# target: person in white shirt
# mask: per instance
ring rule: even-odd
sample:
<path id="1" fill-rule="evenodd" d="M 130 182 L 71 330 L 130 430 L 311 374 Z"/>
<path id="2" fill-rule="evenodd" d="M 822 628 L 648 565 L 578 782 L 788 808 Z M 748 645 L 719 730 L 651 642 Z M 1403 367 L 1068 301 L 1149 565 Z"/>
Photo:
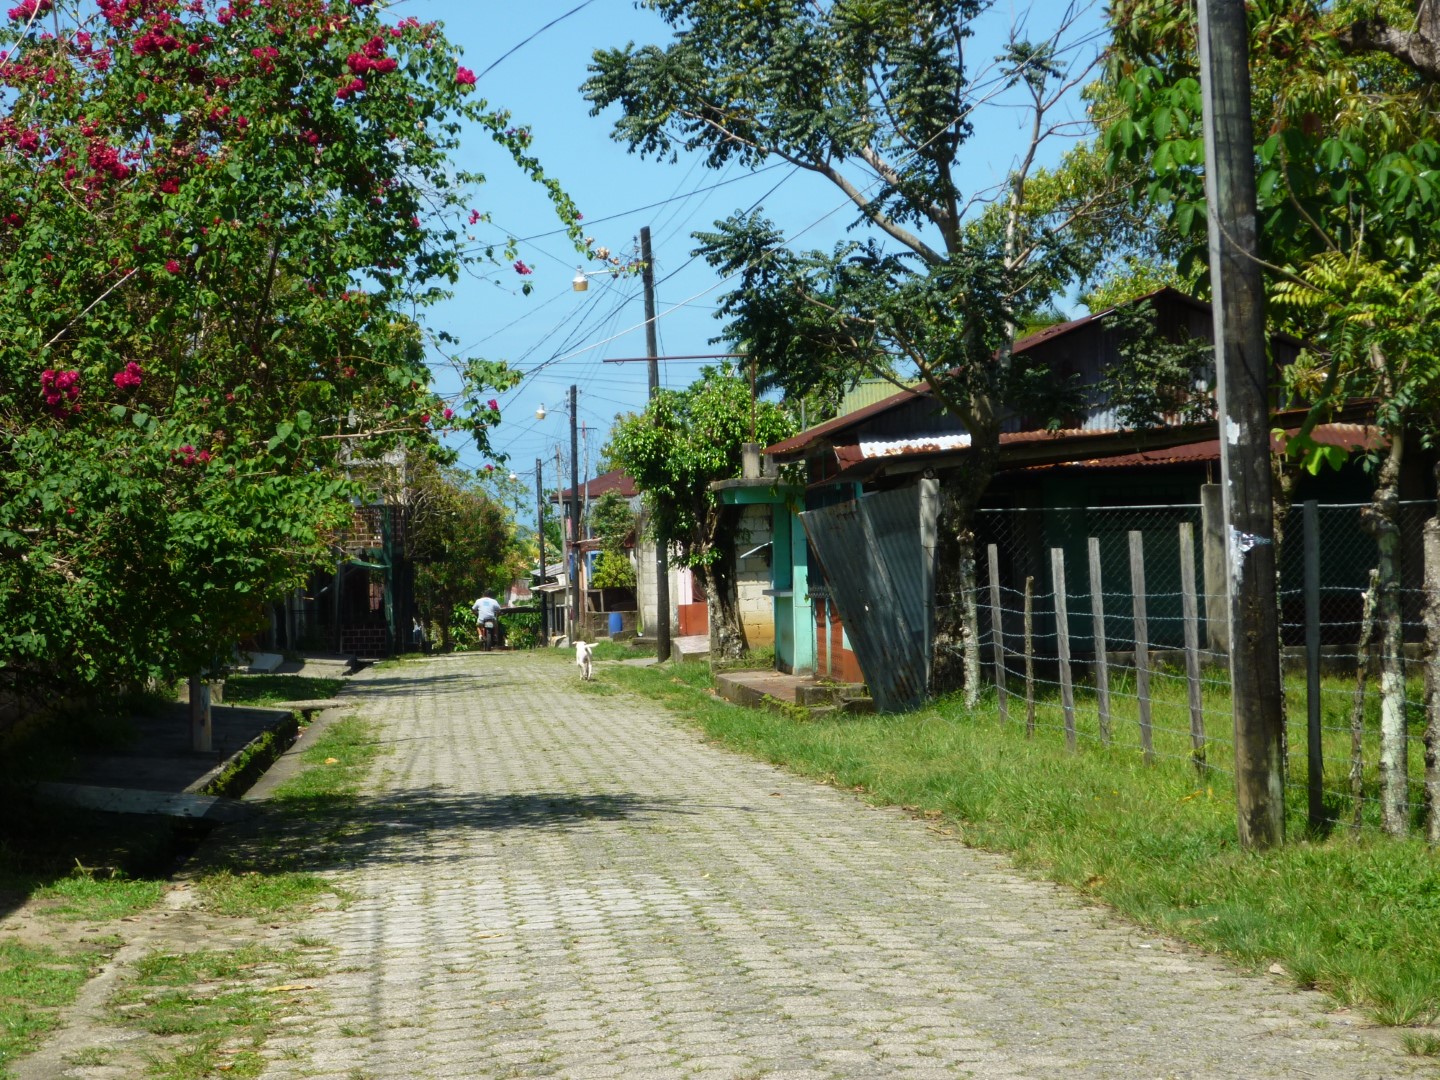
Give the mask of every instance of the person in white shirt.
<path id="1" fill-rule="evenodd" d="M 476 614 L 477 626 L 477 636 L 485 643 L 486 628 L 485 624 L 487 620 L 493 620 L 495 631 L 495 638 L 498 639 L 499 614 L 502 606 L 493 596 L 491 590 L 485 590 L 481 597 L 471 605 Z M 491 644 L 495 643 L 493 638 Z"/>

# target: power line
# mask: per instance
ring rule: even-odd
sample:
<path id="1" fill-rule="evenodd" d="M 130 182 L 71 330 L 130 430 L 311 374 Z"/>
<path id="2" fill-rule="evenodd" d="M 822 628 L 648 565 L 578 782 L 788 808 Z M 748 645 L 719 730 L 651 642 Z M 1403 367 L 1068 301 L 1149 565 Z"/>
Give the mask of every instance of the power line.
<path id="1" fill-rule="evenodd" d="M 580 4 L 549 22 L 524 39 L 490 64 L 476 76 L 477 81 L 482 79 L 505 60 L 542 34 L 562 21 L 589 6 L 595 0 L 584 0 Z"/>

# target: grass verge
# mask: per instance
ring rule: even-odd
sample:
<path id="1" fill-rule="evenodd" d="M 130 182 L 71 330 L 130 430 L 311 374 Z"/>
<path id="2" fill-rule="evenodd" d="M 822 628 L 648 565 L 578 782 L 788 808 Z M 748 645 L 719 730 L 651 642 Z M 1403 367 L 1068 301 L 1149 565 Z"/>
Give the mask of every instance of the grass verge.
<path id="1" fill-rule="evenodd" d="M 126 984 L 110 1002 L 111 1015 L 118 1024 L 139 1028 L 156 1038 L 148 1057 L 147 1075 L 168 1080 L 183 1080 L 220 1074 L 241 1077 L 259 1076 L 267 1063 L 260 1052 L 268 1037 L 277 1030 L 282 1015 L 295 1011 L 297 996 L 302 998 L 312 987 L 302 980 L 319 975 L 315 957 L 304 951 L 252 946 L 233 950 L 202 950 L 182 953 L 154 952 L 137 963 Z"/>
<path id="2" fill-rule="evenodd" d="M 10 1077 L 8 1063 L 35 1047 L 40 1037 L 59 1023 L 61 1009 L 71 1003 L 104 956 L 103 952 L 89 950 L 68 952 L 26 945 L 14 940 L 0 940 L 0 1077 Z"/>
<path id="3" fill-rule="evenodd" d="M 1001 726 L 993 704 L 970 712 L 954 700 L 904 715 L 831 717 L 805 722 L 778 713 L 734 706 L 711 695 L 712 678 L 704 663 L 606 670 L 606 680 L 661 701 L 722 743 L 805 775 L 926 816 L 946 818 L 974 846 L 1007 853 L 1024 869 L 1073 887 L 1146 926 L 1227 956 L 1254 970 L 1280 964 L 1297 986 L 1315 988 L 1387 1025 L 1429 1024 L 1440 1015 L 1440 860 L 1420 842 L 1334 835 L 1328 839 L 1302 839 L 1269 853 L 1244 853 L 1236 847 L 1233 792 L 1224 773 L 1211 773 L 1203 782 L 1181 755 L 1146 767 L 1135 749 L 1086 744 L 1082 753 L 1069 753 L 1051 732 L 1027 740 L 1022 722 Z M 1292 806 L 1291 837 L 1304 836 L 1302 807 Z"/>
<path id="4" fill-rule="evenodd" d="M 264 674 L 260 675 L 231 675 L 224 682 L 224 704 L 231 705 L 271 706 L 284 701 L 321 700 L 332 698 L 345 684 L 343 679 L 306 676 L 295 674 Z"/>
<path id="5" fill-rule="evenodd" d="M 195 886 L 203 908 L 223 915 L 271 918 L 304 911 L 326 895 L 337 893 L 335 885 L 315 870 L 343 859 L 343 851 L 367 826 L 354 812 L 355 799 L 363 780 L 380 751 L 373 724 L 351 716 L 329 724 L 301 754 L 302 770 L 282 783 L 271 796 L 270 812 L 251 834 L 237 834 L 196 877 Z"/>

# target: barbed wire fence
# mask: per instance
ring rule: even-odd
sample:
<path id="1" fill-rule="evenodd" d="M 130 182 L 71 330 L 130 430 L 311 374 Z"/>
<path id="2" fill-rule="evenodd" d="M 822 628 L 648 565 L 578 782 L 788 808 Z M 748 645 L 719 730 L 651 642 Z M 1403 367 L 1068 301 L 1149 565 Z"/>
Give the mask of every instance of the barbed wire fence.
<path id="1" fill-rule="evenodd" d="M 1039 737 L 1060 737 L 1077 750 L 1085 744 L 1134 748 L 1148 761 L 1189 761 L 1203 785 L 1222 777 L 1233 791 L 1234 742 L 1228 663 L 1223 535 L 1197 504 L 981 510 L 977 519 L 978 598 L 983 665 L 1000 717 Z M 1323 831 L 1340 827 L 1366 832 L 1382 828 L 1378 673 L 1388 646 L 1374 619 L 1375 538 L 1362 527 L 1363 504 L 1294 505 L 1280 522 L 1277 582 L 1285 673 L 1286 803 Z M 1412 827 L 1420 828 L 1424 811 L 1424 698 L 1420 664 L 1424 652 L 1422 524 L 1437 512 L 1434 501 L 1405 502 L 1400 509 L 1402 646 L 1408 806 Z M 1311 697 L 1318 701 L 1318 740 L 1312 739 Z M 1320 678 L 1306 678 L 1311 651 L 1319 660 Z M 1313 562 L 1307 584 L 1306 546 Z"/>

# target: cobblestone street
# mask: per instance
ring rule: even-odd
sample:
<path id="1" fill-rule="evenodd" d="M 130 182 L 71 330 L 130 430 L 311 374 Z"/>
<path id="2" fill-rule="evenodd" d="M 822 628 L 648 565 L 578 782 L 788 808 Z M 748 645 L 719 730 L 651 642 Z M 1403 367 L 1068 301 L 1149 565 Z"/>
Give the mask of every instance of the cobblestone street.
<path id="1" fill-rule="evenodd" d="M 386 748 L 362 809 L 383 826 L 335 880 L 359 897 L 343 909 L 315 914 L 301 930 L 338 948 L 333 974 L 316 981 L 325 1009 L 273 1044 L 267 1078 L 754 1078 L 1287 1077 L 1328 1080 L 1426 1075 L 1423 1068 L 1331 1014 L 1320 995 L 1289 992 L 1276 977 L 1252 977 L 1128 926 L 1059 889 L 1015 874 L 1004 860 L 939 836 L 923 822 L 714 747 L 651 704 L 604 686 L 582 688 L 573 666 L 519 654 L 451 656 L 359 674 L 353 687 L 360 713 L 379 725 Z"/>

